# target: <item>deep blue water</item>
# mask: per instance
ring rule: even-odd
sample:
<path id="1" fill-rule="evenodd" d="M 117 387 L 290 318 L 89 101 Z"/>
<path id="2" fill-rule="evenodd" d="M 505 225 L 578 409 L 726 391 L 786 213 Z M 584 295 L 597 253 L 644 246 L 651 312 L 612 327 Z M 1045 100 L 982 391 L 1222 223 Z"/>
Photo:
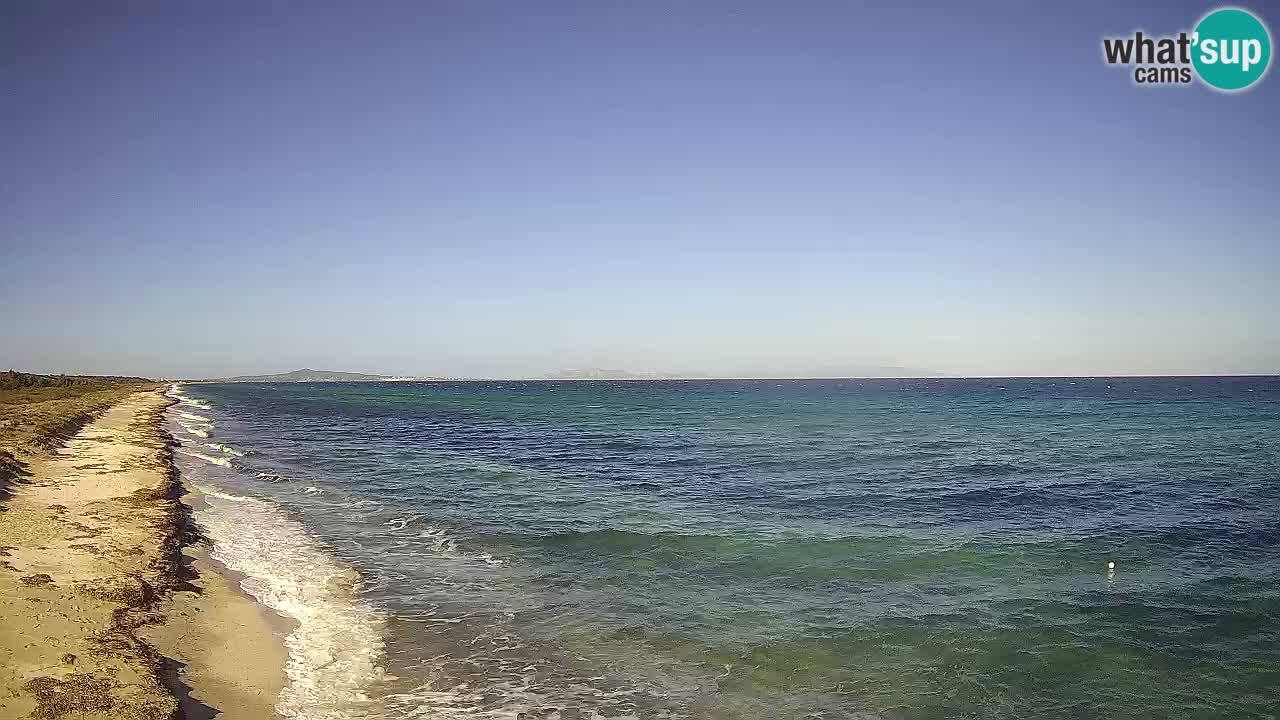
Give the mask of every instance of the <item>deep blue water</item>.
<path id="1" fill-rule="evenodd" d="M 247 573 L 249 590 L 301 622 L 283 712 L 294 717 L 485 718 L 687 717 L 692 718 L 1270 718 L 1280 707 L 1280 381 L 1274 378 L 1070 379 L 407 383 L 185 385 L 174 414 L 184 473 L 211 494 L 198 514 L 226 564 Z"/>

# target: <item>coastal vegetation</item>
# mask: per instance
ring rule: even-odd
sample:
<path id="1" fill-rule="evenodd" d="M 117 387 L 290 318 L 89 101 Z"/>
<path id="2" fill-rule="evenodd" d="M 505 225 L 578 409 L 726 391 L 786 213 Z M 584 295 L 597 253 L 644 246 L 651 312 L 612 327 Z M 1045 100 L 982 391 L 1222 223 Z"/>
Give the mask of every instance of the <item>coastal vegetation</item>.
<path id="1" fill-rule="evenodd" d="M 10 371 L 0 372 L 0 501 L 7 500 L 9 485 L 27 474 L 30 460 L 56 448 L 87 422 L 130 394 L 139 390 L 159 388 L 159 384 L 141 377 L 105 376 L 48 375 Z"/>

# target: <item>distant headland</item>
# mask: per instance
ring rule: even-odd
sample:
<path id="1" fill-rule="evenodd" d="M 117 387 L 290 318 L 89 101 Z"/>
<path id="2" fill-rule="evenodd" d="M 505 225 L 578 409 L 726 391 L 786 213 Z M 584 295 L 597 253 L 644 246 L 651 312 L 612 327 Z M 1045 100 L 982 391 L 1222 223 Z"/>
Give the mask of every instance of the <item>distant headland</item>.
<path id="1" fill-rule="evenodd" d="M 335 371 L 317 370 L 305 368 L 283 373 L 259 375 L 248 375 L 223 378 L 214 378 L 196 381 L 200 382 L 219 382 L 223 383 L 244 382 L 371 382 L 406 381 L 439 380 L 444 378 L 431 377 L 394 376 Z"/>
<path id="2" fill-rule="evenodd" d="M 635 380 L 695 380 L 769 378 L 819 379 L 830 378 L 917 378 L 946 377 L 941 373 L 911 368 L 880 366 L 841 366 L 815 369 L 800 375 L 762 373 L 748 376 L 718 375 L 695 372 L 672 373 L 640 372 L 592 367 L 559 370 L 539 377 L 526 379 L 543 380 L 583 380 L 606 381 Z M 302 369 L 276 374 L 248 375 L 220 378 L 193 379 L 189 382 L 226 383 L 292 383 L 315 382 L 371 382 L 512 379 L 508 378 L 450 377 L 438 376 L 399 376 L 323 370 Z"/>

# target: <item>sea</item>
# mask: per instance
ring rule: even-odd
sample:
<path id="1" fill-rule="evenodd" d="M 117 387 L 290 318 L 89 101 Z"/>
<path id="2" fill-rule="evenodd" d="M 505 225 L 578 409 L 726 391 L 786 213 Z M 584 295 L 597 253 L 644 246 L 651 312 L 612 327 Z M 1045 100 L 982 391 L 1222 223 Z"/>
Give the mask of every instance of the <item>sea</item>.
<path id="1" fill-rule="evenodd" d="M 419 382 L 174 385 L 168 423 L 183 480 L 202 494 L 193 515 L 218 561 L 235 572 L 246 592 L 289 620 L 287 684 L 276 709 L 285 718 L 447 720 L 1045 718 L 1275 718 L 1280 716 L 1280 377 L 1166 377 L 1126 378 Z"/>

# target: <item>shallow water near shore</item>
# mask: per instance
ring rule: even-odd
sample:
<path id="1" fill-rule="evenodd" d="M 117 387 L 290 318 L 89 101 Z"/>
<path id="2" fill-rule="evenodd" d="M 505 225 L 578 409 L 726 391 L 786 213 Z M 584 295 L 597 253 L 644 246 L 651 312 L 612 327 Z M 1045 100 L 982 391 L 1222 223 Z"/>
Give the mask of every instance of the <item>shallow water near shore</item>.
<path id="1" fill-rule="evenodd" d="M 246 591 L 298 624 L 288 641 L 290 682 L 277 709 L 296 718 L 854 718 L 1273 717 L 1280 676 L 1280 381 L 1275 378 L 1079 379 L 241 384 L 179 386 L 169 426 L 182 443 L 177 459 L 186 480 L 203 489 L 208 505 L 195 517 L 214 541 L 213 557 L 245 576 Z"/>

